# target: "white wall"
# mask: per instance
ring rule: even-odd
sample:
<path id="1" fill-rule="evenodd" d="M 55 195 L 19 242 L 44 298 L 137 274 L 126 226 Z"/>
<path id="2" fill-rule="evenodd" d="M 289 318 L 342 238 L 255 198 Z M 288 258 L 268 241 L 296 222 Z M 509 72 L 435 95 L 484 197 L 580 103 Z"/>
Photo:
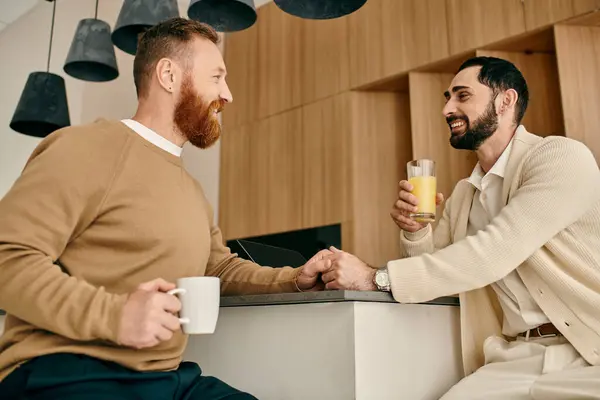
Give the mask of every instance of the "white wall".
<path id="1" fill-rule="evenodd" d="M 0 198 L 5 195 L 19 175 L 27 159 L 40 140 L 17 133 L 10 129 L 9 124 L 29 73 L 35 71 L 45 71 L 47 58 L 52 9 L 52 3 L 41 1 L 33 9 L 0 32 L 0 53 L 2 61 L 2 73 L 0 77 L 0 167 Z M 76 27 L 80 19 L 93 17 L 95 0 L 58 0 L 57 6 L 50 72 L 57 73 L 65 78 L 72 125 L 91 122 L 97 118 L 118 119 L 131 117 L 135 111 L 137 102 L 132 74 L 133 57 L 115 48 L 120 75 L 115 81 L 100 83 L 85 82 L 69 77 L 62 69 Z M 184 165 L 202 184 L 217 216 L 218 212 L 219 162 L 220 142 L 208 150 L 200 150 L 188 145 L 184 148 Z M 113 28 L 123 0 L 104 0 L 99 3 L 98 19 L 106 20 Z M 181 15 L 186 17 L 185 8 L 189 2 L 180 1 Z"/>

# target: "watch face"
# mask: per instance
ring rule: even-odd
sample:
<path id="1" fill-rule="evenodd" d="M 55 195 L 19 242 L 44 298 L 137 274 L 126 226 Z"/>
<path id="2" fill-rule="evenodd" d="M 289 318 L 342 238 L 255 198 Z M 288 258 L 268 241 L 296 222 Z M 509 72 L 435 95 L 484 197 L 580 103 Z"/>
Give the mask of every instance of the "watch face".
<path id="1" fill-rule="evenodd" d="M 389 285 L 389 281 L 388 274 L 382 271 L 376 274 L 376 283 L 380 286 L 387 286 Z"/>

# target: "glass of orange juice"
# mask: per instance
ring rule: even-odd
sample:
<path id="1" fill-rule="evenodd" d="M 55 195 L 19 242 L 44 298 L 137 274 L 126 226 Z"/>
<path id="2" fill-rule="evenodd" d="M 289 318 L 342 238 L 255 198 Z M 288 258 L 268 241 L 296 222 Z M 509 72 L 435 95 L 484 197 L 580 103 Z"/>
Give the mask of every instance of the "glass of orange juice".
<path id="1" fill-rule="evenodd" d="M 418 200 L 417 211 L 409 215 L 417 222 L 425 223 L 435 221 L 436 215 L 436 185 L 435 162 L 428 159 L 417 159 L 407 163 L 407 169 L 408 181 L 413 187 L 412 193 Z"/>

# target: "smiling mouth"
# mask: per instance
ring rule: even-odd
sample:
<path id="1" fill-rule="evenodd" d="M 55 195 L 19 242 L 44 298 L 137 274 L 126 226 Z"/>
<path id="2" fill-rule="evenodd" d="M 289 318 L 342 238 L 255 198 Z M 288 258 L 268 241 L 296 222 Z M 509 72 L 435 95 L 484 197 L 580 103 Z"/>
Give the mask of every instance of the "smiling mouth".
<path id="1" fill-rule="evenodd" d="M 467 123 L 463 120 L 454 120 L 454 121 L 448 124 L 450 128 L 452 134 L 458 134 L 462 132 L 466 129 Z"/>

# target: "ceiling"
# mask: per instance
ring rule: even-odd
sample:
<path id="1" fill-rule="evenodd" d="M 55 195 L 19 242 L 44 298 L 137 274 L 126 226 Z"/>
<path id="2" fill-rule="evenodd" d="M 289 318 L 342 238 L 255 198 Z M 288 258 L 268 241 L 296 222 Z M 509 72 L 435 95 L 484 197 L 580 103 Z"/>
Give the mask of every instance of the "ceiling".
<path id="1" fill-rule="evenodd" d="M 0 0 L 0 31 L 2 31 L 5 27 L 25 14 L 37 4 L 45 0 Z M 177 0 L 181 10 L 186 10 L 191 0 Z M 255 4 L 257 8 L 273 0 L 255 0 Z"/>
<path id="2" fill-rule="evenodd" d="M 0 0 L 0 31 L 4 29 L 7 25 L 19 18 L 26 13 L 38 3 L 43 0 Z"/>

